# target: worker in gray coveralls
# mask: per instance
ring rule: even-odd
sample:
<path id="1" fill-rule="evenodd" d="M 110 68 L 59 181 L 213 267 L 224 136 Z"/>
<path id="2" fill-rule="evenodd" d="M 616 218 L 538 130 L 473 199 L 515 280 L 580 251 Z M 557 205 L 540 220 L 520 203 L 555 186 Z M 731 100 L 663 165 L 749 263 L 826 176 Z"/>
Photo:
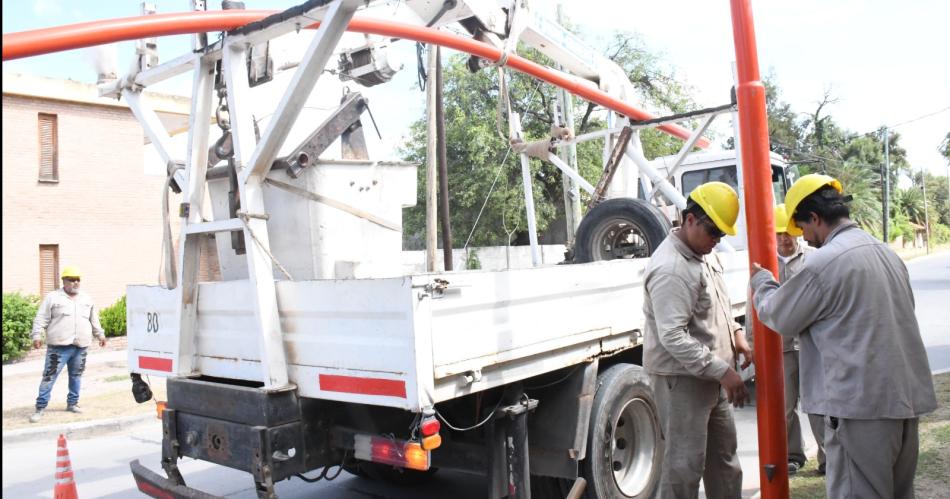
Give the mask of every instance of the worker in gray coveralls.
<path id="1" fill-rule="evenodd" d="M 788 473 L 793 476 L 807 461 L 799 418 L 796 411 L 800 394 L 799 346 L 797 336 L 784 336 L 782 340 L 783 354 L 786 424 L 788 447 Z M 785 282 L 800 271 L 804 266 L 806 255 L 816 250 L 801 243 L 798 238 L 786 232 L 787 215 L 784 204 L 778 204 L 774 211 L 777 243 L 779 282 Z M 818 473 L 825 474 L 825 458 L 823 444 L 823 423 L 821 415 L 808 414 L 809 423 L 818 445 Z"/>
<path id="2" fill-rule="evenodd" d="M 783 335 L 799 335 L 802 409 L 808 414 L 825 414 L 825 448 L 827 463 L 827 496 L 833 498 L 914 498 L 913 482 L 918 456 L 918 417 L 937 408 L 931 373 L 914 311 L 914 300 L 906 266 L 892 250 L 849 220 L 848 196 L 843 196 L 841 184 L 829 176 L 813 174 L 800 178 L 786 195 L 787 231 L 793 235 L 804 234 L 805 241 L 819 249 L 808 256 L 803 269 L 780 286 L 771 273 L 754 263 L 752 281 L 754 307 L 763 323 Z"/>
<path id="3" fill-rule="evenodd" d="M 654 252 L 644 275 L 645 290 L 644 311 L 646 317 L 643 365 L 653 385 L 665 448 L 659 494 L 660 498 L 695 498 L 702 478 L 707 498 L 741 498 L 742 471 L 737 455 L 737 436 L 731 403 L 741 407 L 749 395 L 736 368 L 738 354 L 745 355 L 745 367 L 752 362 L 752 352 L 739 325 L 732 319 L 729 295 L 723 276 L 723 266 L 713 249 L 724 234 L 734 234 L 740 204 L 735 191 L 725 183 L 711 182 L 696 187 L 690 194 L 681 227 L 673 231 Z"/>

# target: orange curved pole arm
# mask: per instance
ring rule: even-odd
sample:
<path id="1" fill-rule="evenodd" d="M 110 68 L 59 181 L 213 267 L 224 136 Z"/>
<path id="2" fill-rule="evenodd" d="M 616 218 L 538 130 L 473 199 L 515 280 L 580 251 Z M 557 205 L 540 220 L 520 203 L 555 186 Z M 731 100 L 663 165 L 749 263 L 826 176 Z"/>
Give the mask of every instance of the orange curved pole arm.
<path id="1" fill-rule="evenodd" d="M 3 61 L 122 41 L 161 36 L 232 30 L 275 13 L 269 10 L 230 10 L 160 14 L 103 20 L 7 34 L 2 36 L 2 57 Z M 502 51 L 488 44 L 440 30 L 390 21 L 366 18 L 353 18 L 348 27 L 349 31 L 406 39 L 447 47 L 496 62 L 502 57 Z M 566 90 L 575 95 L 638 121 L 653 119 L 653 115 L 605 93 L 598 89 L 587 86 L 561 72 L 542 66 L 516 54 L 509 54 L 506 66 Z M 657 128 L 686 141 L 691 134 L 690 130 L 674 124 L 664 124 Z M 700 148 L 708 148 L 710 144 L 705 138 L 696 142 Z M 320 23 L 314 23 L 307 28 L 316 28 Z"/>

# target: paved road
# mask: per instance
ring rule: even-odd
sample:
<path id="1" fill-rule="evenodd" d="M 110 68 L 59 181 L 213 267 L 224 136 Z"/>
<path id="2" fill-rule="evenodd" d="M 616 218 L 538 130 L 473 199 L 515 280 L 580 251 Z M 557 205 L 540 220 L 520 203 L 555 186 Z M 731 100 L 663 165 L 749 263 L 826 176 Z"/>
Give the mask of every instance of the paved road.
<path id="1" fill-rule="evenodd" d="M 157 419 L 119 433 L 86 439 L 70 439 L 67 443 L 79 496 L 112 499 L 146 497 L 137 492 L 128 464 L 132 459 L 138 459 L 152 470 L 160 472 L 161 426 Z M 318 497 L 322 499 L 366 499 L 371 498 L 416 499 L 475 499 L 484 497 L 485 484 L 482 477 L 458 473 L 437 473 L 425 487 L 404 488 L 358 478 L 344 472 L 334 481 L 308 484 L 296 478 L 278 483 L 277 491 L 281 499 L 298 499 Z M 3 496 L 28 499 L 52 497 L 56 450 L 56 438 L 48 441 L 3 445 L 2 470 Z M 257 499 L 250 475 L 200 461 L 184 460 L 179 463 L 188 484 L 209 493 L 236 499 Z"/>
<path id="2" fill-rule="evenodd" d="M 911 278 L 916 300 L 916 311 L 922 337 L 927 350 L 931 369 L 936 372 L 950 369 L 950 252 L 943 252 L 938 254 L 922 257 L 909 261 L 907 265 Z"/>

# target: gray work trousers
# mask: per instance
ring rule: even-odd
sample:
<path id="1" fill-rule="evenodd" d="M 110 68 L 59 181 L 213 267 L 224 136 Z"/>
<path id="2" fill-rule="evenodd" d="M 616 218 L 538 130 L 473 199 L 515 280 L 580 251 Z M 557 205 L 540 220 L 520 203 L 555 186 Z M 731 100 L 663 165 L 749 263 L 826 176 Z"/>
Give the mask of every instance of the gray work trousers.
<path id="1" fill-rule="evenodd" d="M 807 460 L 804 450 L 804 444 L 799 417 L 796 412 L 799 401 L 800 392 L 799 367 L 799 351 L 787 351 L 783 353 L 785 397 L 785 412 L 787 429 L 788 451 L 788 461 L 793 461 L 802 466 Z M 822 415 L 808 415 L 809 424 L 818 446 L 817 458 L 819 467 L 825 463 L 824 440 L 824 421 Z"/>
<path id="2" fill-rule="evenodd" d="M 826 463 L 825 446 L 824 448 L 825 436 L 825 424 L 823 415 L 812 414 L 808 414 L 809 424 L 818 447 L 817 456 L 818 466 L 820 467 Z"/>
<path id="3" fill-rule="evenodd" d="M 783 352 L 785 399 L 785 412 L 788 447 L 788 461 L 797 463 L 801 466 L 807 461 L 799 418 L 796 409 L 799 402 L 799 352 L 794 350 Z"/>
<path id="4" fill-rule="evenodd" d="M 706 497 L 713 499 L 725 498 L 732 499 L 741 498 L 742 482 L 742 471 L 737 454 L 737 439 L 732 407 L 728 402 L 724 391 L 718 382 L 705 380 L 690 376 L 673 376 L 651 375 L 664 442 L 665 453 L 658 497 L 662 499 L 690 499 L 698 497 L 699 481 L 703 480 Z"/>
<path id="5" fill-rule="evenodd" d="M 914 499 L 914 479 L 919 451 L 918 428 L 918 419 L 888 420 L 864 420 L 833 418 L 825 416 L 826 429 L 825 450 L 827 454 L 827 468 L 826 485 L 828 498 L 892 499 Z"/>

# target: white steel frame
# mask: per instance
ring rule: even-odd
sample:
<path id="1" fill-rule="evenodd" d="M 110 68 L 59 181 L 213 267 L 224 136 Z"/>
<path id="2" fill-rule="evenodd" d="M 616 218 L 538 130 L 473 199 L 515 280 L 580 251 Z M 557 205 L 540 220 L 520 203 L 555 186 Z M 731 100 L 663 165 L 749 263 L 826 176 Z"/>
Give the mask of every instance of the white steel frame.
<path id="1" fill-rule="evenodd" d="M 278 312 L 262 187 L 267 173 L 351 19 L 363 0 L 337 0 L 294 17 L 252 32 L 225 36 L 218 42 L 207 46 L 206 35 L 194 34 L 193 45 L 199 53 L 187 54 L 144 71 L 139 63 L 119 80 L 99 86 L 101 96 L 124 96 L 166 165 L 177 161 L 170 148 L 168 135 L 154 111 L 142 102 L 141 93 L 145 87 L 193 70 L 193 89 L 186 168 L 173 173 L 182 191 L 184 217 L 179 244 L 180 331 L 175 375 L 195 375 L 199 246 L 201 234 L 242 230 L 246 243 L 249 283 L 254 292 L 255 321 L 258 328 L 264 390 L 290 389 Z M 252 46 L 312 24 L 316 19 L 322 22 L 258 144 L 251 113 L 246 55 Z M 201 213 L 205 193 L 210 127 L 212 122 L 215 66 L 220 59 L 224 70 L 235 162 L 239 172 L 239 187 L 243 213 L 236 219 L 203 221 Z M 701 128 L 695 131 L 680 151 L 668 177 L 664 178 L 643 156 L 638 134 L 634 135 L 623 154 L 638 166 L 641 180 L 650 193 L 648 200 L 660 191 L 678 207 L 685 208 L 685 198 L 668 181 L 711 122 L 715 114 L 711 112 Z M 540 265 L 529 157 L 522 152 L 520 158 L 533 265 Z M 586 78 L 605 68 L 593 68 L 584 61 L 598 58 L 574 44 L 567 44 L 563 50 L 555 54 L 566 67 Z M 615 113 L 608 112 L 608 129 L 583 135 L 570 140 L 555 141 L 554 146 L 567 147 L 586 140 L 605 138 L 605 158 L 610 156 L 614 135 L 623 129 L 614 125 Z M 553 153 L 549 153 L 548 160 L 589 193 L 595 188 Z M 538 44 L 552 36 L 529 21 L 522 34 L 528 43 Z M 512 137 L 523 140 L 519 116 L 512 115 Z M 635 129 L 658 125 L 639 125 L 626 122 Z"/>
<path id="2" fill-rule="evenodd" d="M 141 64 L 135 65 L 122 79 L 100 85 L 100 96 L 123 96 L 164 162 L 169 165 L 175 161 L 170 145 L 170 138 L 155 112 L 141 100 L 141 91 L 148 85 L 194 70 L 187 156 L 184 171 L 174 172 L 182 191 L 183 217 L 179 242 L 179 337 L 174 373 L 181 376 L 195 375 L 198 289 L 199 245 L 201 235 L 218 232 L 243 231 L 245 239 L 250 289 L 254 290 L 254 318 L 258 330 L 261 355 L 261 378 L 265 390 L 279 390 L 293 388 L 289 381 L 278 311 L 262 189 L 265 176 L 356 10 L 364 2 L 360 0 L 338 0 L 252 32 L 226 36 L 208 48 L 202 35 L 194 35 L 193 44 L 202 53 L 188 54 L 140 72 Z M 252 46 L 311 24 L 317 19 L 321 22 L 276 111 L 258 143 L 250 110 L 249 88 L 246 55 Z M 243 214 L 236 219 L 203 221 L 201 213 L 205 193 L 210 129 L 213 112 L 215 66 L 220 59 L 224 70 L 235 162 L 239 172 L 239 185 Z"/>

